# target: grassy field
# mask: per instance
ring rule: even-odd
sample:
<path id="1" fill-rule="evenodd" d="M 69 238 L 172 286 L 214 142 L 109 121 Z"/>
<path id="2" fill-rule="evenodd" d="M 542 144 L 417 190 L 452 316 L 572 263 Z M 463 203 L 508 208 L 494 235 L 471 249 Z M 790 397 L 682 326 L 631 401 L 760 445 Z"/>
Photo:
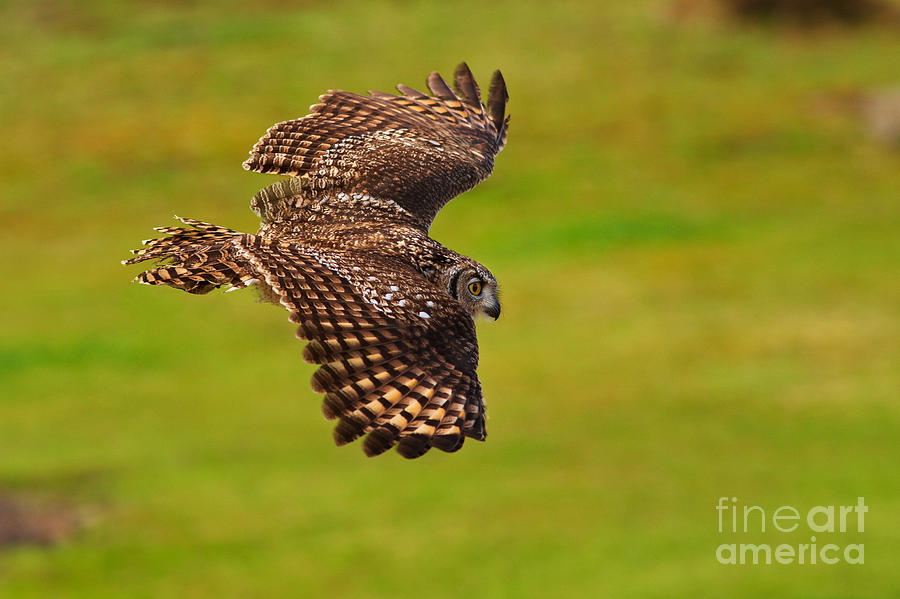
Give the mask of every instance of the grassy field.
<path id="1" fill-rule="evenodd" d="M 16 0 L 0 3 L 0 268 L 0 492 L 23 500 L 74 505 L 88 525 L 55 547 L 14 547 L 0 551 L 0 598 L 211 597 L 884 597 L 900 595 L 900 283 L 900 155 L 869 141 L 848 96 L 898 81 L 896 31 L 876 28 L 811 32 L 739 27 L 707 18 L 671 19 L 664 2 L 563 3 L 410 2 L 256 3 L 63 3 Z M 410 462 L 392 453 L 370 461 L 357 445 L 335 449 L 286 314 L 243 293 L 196 296 L 128 284 L 137 271 L 118 262 L 175 213 L 251 232 L 258 226 L 247 201 L 275 178 L 242 171 L 246 151 L 271 123 L 299 115 L 327 88 L 390 90 L 399 81 L 418 87 L 432 69 L 447 73 L 464 59 L 483 82 L 500 66 L 510 88 L 511 131 L 492 178 L 445 209 L 431 232 L 436 239 L 485 263 L 502 282 L 503 318 L 479 325 L 482 377 L 490 412 L 488 442 Z M 865 565 L 720 565 L 714 556 L 719 543 L 808 543 L 811 532 L 719 534 L 715 506 L 721 495 L 766 508 L 868 503 L 865 533 L 819 534 L 819 543 L 865 543 Z"/>

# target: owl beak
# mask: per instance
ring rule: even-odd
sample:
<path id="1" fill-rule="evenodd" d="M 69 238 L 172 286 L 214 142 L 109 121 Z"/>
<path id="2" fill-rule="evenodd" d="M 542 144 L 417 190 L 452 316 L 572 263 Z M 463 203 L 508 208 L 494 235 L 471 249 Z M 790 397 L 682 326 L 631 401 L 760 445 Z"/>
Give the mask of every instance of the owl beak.
<path id="1" fill-rule="evenodd" d="M 501 311 L 501 307 L 499 302 L 494 302 L 487 306 L 484 311 L 489 316 L 495 320 L 499 318 Z"/>

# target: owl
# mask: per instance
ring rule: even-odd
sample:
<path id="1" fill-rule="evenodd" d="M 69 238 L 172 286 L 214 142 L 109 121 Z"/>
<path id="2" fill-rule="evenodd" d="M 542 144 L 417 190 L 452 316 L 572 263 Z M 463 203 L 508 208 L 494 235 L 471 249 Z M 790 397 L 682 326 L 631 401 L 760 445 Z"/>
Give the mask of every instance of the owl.
<path id="1" fill-rule="evenodd" d="M 146 241 L 124 265 L 156 259 L 155 267 L 136 276 L 138 283 L 169 286 L 197 295 L 225 286 L 227 291 L 256 287 L 262 299 L 286 308 L 301 340 L 306 341 L 303 359 L 318 366 L 312 378 L 313 391 L 323 394 L 324 417 L 337 420 L 333 438 L 339 446 L 365 436 L 362 446 L 366 456 L 376 456 L 393 447 L 405 458 L 417 458 L 433 447 L 450 453 L 461 449 L 465 438 L 486 439 L 484 398 L 477 373 L 478 355 L 475 321 L 481 314 L 497 320 L 501 311 L 496 278 L 486 267 L 432 240 L 427 232 L 438 211 L 450 200 L 486 178 L 507 138 L 507 87 L 499 70 L 493 74 L 485 106 L 469 67 L 463 62 L 455 71 L 453 90 L 436 71 L 426 79 L 430 95 L 400 84 L 397 95 L 370 91 L 367 96 L 340 90 L 324 93 L 306 116 L 276 124 L 256 143 L 243 167 L 248 170 L 289 176 L 257 192 L 250 207 L 262 219 L 258 233 L 250 234 L 187 218 L 178 218 L 185 226 L 156 228 L 166 236 Z"/>

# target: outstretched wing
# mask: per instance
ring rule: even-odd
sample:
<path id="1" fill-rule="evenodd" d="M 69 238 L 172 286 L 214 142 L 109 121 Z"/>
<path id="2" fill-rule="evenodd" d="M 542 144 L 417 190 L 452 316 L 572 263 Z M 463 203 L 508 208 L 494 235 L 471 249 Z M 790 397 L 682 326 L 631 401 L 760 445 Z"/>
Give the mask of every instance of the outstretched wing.
<path id="1" fill-rule="evenodd" d="M 396 445 L 399 453 L 408 458 L 418 457 L 434 446 L 445 451 L 458 451 L 466 436 L 481 440 L 485 438 L 484 407 L 477 373 L 478 352 L 474 321 L 453 299 L 439 293 L 412 266 L 397 258 L 358 251 L 335 252 L 289 242 L 277 243 L 197 221 L 181 219 L 192 228 L 159 228 L 171 236 L 148 241 L 127 264 L 158 258 L 163 263 L 137 276 L 140 283 L 167 285 L 193 293 L 205 293 L 224 284 L 239 288 L 263 283 L 269 298 L 289 309 L 299 337 L 309 342 L 302 354 L 307 361 L 320 365 L 312 380 L 313 390 L 325 394 L 323 411 L 328 419 L 338 419 L 333 439 L 341 446 L 367 434 L 363 447 L 367 455 L 377 455 Z"/>
<path id="2" fill-rule="evenodd" d="M 482 102 L 479 88 L 466 64 L 462 62 L 456 69 L 454 81 L 455 94 L 436 71 L 426 79 L 431 96 L 399 84 L 400 95 L 372 92 L 367 96 L 338 90 L 322 95 L 306 117 L 274 124 L 251 150 L 251 156 L 243 165 L 248 170 L 301 177 L 304 197 L 321 198 L 325 202 L 341 202 L 339 194 L 362 194 L 395 202 L 417 219 L 417 223 L 427 229 L 437 213 L 450 199 L 476 185 L 491 173 L 495 156 L 505 144 L 508 121 L 505 111 L 508 96 L 505 83 L 499 70 L 493 74 L 486 108 Z"/>
<path id="3" fill-rule="evenodd" d="M 307 361 L 321 365 L 312 379 L 313 390 L 324 394 L 323 411 L 327 418 L 339 420 L 333 435 L 339 446 L 367 434 L 363 447 L 367 455 L 378 455 L 396 444 L 400 454 L 411 459 L 422 455 L 432 446 L 449 452 L 461 448 L 465 435 L 483 441 L 486 435 L 480 383 L 476 374 L 478 352 L 474 321 L 456 302 L 432 289 L 417 270 L 400 260 L 378 254 L 345 251 L 338 253 L 292 243 L 268 244 L 256 238 L 246 250 L 248 258 L 298 326 L 297 337 L 309 341 L 302 355 Z M 381 287 L 383 281 L 397 281 L 385 290 Z"/>

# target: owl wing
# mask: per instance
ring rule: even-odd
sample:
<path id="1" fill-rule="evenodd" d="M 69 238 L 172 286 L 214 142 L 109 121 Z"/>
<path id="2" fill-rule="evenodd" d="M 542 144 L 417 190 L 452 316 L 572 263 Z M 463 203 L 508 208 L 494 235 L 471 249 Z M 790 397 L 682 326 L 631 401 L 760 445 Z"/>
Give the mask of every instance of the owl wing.
<path id="1" fill-rule="evenodd" d="M 290 320 L 298 325 L 297 336 L 309 342 L 302 354 L 307 361 L 320 365 L 312 380 L 313 390 L 325 394 L 323 410 L 328 419 L 339 419 L 333 437 L 340 446 L 368 433 L 363 445 L 367 455 L 377 455 L 396 445 L 403 457 L 416 458 L 433 446 L 448 452 L 461 448 L 464 438 L 486 439 L 484 406 L 477 374 L 478 350 L 473 318 L 453 299 L 436 291 L 412 265 L 399 258 L 360 250 L 333 251 L 291 242 L 275 242 L 192 219 L 181 219 L 188 227 L 159 227 L 168 237 L 148 240 L 126 264 L 157 260 L 157 266 L 138 275 L 137 282 L 153 285 L 166 285 L 192 293 L 205 293 L 222 286 L 243 288 L 263 281 L 276 300 L 291 312 Z"/>
<path id="2" fill-rule="evenodd" d="M 399 453 L 408 459 L 420 456 L 433 446 L 445 451 L 458 451 L 466 436 L 481 440 L 486 437 L 484 407 L 477 373 L 478 351 L 474 320 L 456 302 L 434 290 L 412 265 L 393 257 L 359 251 L 334 252 L 295 243 L 267 243 L 254 235 L 240 240 L 242 254 L 290 314 L 291 321 L 298 325 L 297 336 L 309 342 L 303 351 L 304 360 L 320 365 L 312 380 L 313 390 L 324 394 L 323 413 L 330 419 L 339 419 L 333 437 L 340 446 L 367 434 L 363 447 L 366 455 L 377 455 L 396 445 Z M 398 281 L 385 290 L 384 281 Z"/>
<path id="3" fill-rule="evenodd" d="M 439 210 L 453 197 L 473 187 L 491 173 L 495 156 L 504 147 L 509 119 L 504 115 L 508 96 L 505 83 L 499 70 L 494 73 L 489 90 L 487 107 L 482 104 L 479 88 L 466 63 L 461 63 L 455 71 L 454 92 L 436 71 L 426 79 L 431 96 L 399 84 L 400 96 L 377 92 L 364 95 L 338 90 L 323 95 L 307 116 L 276 124 L 256 143 L 243 167 L 248 170 L 299 177 L 303 196 L 326 202 L 341 202 L 341 194 L 361 194 L 392 201 L 413 217 L 414 223 L 427 229 Z M 258 212 L 265 218 L 283 215 L 285 203 Z"/>

